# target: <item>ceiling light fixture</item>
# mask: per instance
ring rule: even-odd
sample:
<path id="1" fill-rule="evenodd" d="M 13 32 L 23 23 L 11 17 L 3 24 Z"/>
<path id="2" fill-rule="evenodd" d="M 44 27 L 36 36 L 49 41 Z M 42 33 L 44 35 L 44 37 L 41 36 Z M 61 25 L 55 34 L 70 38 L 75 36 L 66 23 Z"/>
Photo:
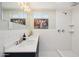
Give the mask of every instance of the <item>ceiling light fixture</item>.
<path id="1" fill-rule="evenodd" d="M 32 12 L 31 11 L 30 3 L 28 2 L 19 2 L 18 4 L 21 8 L 22 9 L 26 12 L 28 13 Z"/>

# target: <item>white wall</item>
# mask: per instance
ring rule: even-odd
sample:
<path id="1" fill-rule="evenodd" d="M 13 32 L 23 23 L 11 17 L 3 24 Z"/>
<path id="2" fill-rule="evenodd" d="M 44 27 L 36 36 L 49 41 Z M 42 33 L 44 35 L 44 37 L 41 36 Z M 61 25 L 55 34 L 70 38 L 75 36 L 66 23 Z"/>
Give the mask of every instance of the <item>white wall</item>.
<path id="1" fill-rule="evenodd" d="M 71 42 L 72 44 L 71 39 L 71 34 L 69 32 L 70 29 L 69 26 L 71 23 L 71 11 L 66 11 L 67 13 L 67 15 L 64 14 L 64 10 L 57 10 L 56 13 L 56 29 L 58 30 L 59 28 L 60 32 L 56 34 L 58 34 L 58 41 L 57 39 L 58 45 L 58 49 L 66 49 L 67 50 L 71 49 Z M 61 31 L 64 29 L 64 32 Z"/>
<path id="2" fill-rule="evenodd" d="M 5 21 L 1 21 L 0 19 L 0 30 L 9 30 L 9 22 Z"/>
<path id="3" fill-rule="evenodd" d="M 44 52 L 56 50 L 57 46 L 57 39 L 58 41 L 57 36 L 57 31 L 55 30 L 50 30 L 52 29 L 46 30 L 47 29 L 43 30 L 45 29 L 41 30 L 40 29 L 38 30 L 34 30 L 35 32 L 40 34 L 39 41 L 39 52 Z"/>
<path id="4" fill-rule="evenodd" d="M 2 33 L 0 32 L 0 56 L 2 56 L 3 55 L 3 40 L 1 39 L 2 38 Z M 2 20 L 2 7 L 1 7 L 1 2 L 0 2 L 0 22 Z M 1 27 L 2 24 L 0 24 L 0 28 L 3 28 Z M 0 30 L 1 31 L 1 30 Z"/>
<path id="5" fill-rule="evenodd" d="M 79 6 L 77 6 L 73 8 L 72 11 L 72 24 L 75 26 L 73 27 L 74 33 L 72 35 L 72 50 L 79 55 Z"/>
<path id="6" fill-rule="evenodd" d="M 1 17 L 2 19 L 2 14 L 1 16 L 2 12 L 1 1 L 0 3 L 0 20 L 2 20 Z"/>
<path id="7" fill-rule="evenodd" d="M 27 21 L 27 13 L 26 13 L 23 11 L 19 10 L 7 9 L 3 9 L 3 20 L 11 21 L 10 20 L 10 19 L 15 18 L 26 18 Z"/>

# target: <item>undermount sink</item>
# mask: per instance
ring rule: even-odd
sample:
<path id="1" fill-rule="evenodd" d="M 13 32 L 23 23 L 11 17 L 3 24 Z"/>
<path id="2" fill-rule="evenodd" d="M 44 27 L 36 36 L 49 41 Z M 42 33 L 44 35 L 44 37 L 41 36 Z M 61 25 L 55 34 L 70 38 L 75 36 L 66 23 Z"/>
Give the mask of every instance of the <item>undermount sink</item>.
<path id="1" fill-rule="evenodd" d="M 5 47 L 5 52 L 22 52 L 27 51 L 25 52 L 32 51 L 32 52 L 36 51 L 36 49 L 38 42 L 38 36 L 32 36 L 30 37 L 26 37 L 26 40 L 23 40 L 21 43 L 17 45 L 14 43 L 6 48 Z"/>

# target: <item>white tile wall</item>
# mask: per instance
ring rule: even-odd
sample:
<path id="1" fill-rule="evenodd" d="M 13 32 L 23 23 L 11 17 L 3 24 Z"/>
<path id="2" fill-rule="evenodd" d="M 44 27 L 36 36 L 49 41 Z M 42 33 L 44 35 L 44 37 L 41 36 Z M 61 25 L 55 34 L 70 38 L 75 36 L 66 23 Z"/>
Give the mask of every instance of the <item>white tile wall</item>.
<path id="1" fill-rule="evenodd" d="M 3 54 L 3 40 L 1 39 L 2 37 L 1 38 L 2 34 L 0 32 L 0 38 L 1 36 L 0 41 L 0 56 L 4 55 Z M 0 3 L 0 22 L 2 19 L 2 13 L 1 2 Z"/>
<path id="2" fill-rule="evenodd" d="M 72 35 L 72 49 L 75 53 L 79 55 L 79 6 L 77 6 L 73 8 L 72 11 L 72 24 L 75 26 L 73 27 L 74 33 Z"/>

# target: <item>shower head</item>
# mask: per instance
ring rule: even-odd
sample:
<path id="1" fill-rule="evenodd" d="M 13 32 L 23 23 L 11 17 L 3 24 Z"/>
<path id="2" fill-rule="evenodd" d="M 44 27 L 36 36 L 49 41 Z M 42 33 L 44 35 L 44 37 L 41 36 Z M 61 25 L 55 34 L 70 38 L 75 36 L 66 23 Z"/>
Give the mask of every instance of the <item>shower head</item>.
<path id="1" fill-rule="evenodd" d="M 79 5 L 79 2 L 72 2 L 72 5 L 70 6 L 75 6 Z"/>

